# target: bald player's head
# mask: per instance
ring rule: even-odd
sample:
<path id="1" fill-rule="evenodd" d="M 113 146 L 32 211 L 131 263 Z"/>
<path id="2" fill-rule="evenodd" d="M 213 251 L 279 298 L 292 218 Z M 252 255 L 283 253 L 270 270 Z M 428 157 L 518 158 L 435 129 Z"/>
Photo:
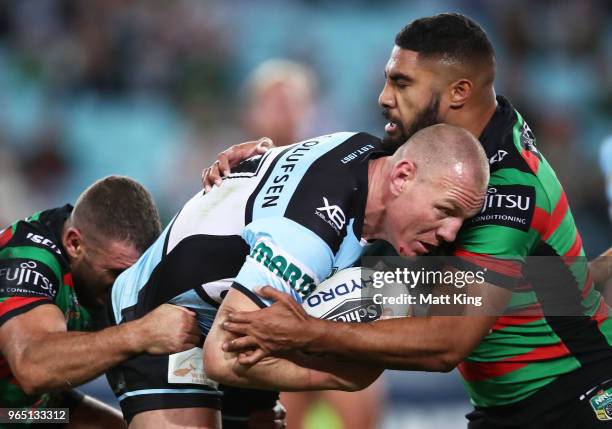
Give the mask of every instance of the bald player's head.
<path id="1" fill-rule="evenodd" d="M 395 162 L 404 159 L 412 161 L 418 169 L 419 180 L 431 179 L 441 174 L 468 178 L 475 181 L 481 188 L 486 188 L 489 178 L 489 166 L 487 157 L 481 145 L 475 137 L 465 129 L 447 124 L 437 124 L 423 129 L 414 134 L 407 142 L 403 144 L 390 159 Z"/>
<path id="2" fill-rule="evenodd" d="M 405 255 L 415 255 L 427 253 L 444 242 L 453 242 L 463 221 L 475 215 L 480 209 L 483 203 L 489 178 L 489 168 L 486 155 L 479 142 L 467 131 L 461 128 L 445 124 L 438 124 L 424 129 L 416 133 L 391 156 L 380 161 L 386 163 L 382 171 L 382 185 L 379 189 L 383 214 L 380 224 L 381 237 L 394 245 L 399 253 Z"/>

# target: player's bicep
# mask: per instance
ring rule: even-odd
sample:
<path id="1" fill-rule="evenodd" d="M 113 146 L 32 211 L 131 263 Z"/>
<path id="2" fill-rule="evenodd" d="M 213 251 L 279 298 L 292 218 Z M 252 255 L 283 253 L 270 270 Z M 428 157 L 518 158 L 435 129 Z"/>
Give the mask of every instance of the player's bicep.
<path id="1" fill-rule="evenodd" d="M 233 311 L 252 311 L 260 309 L 252 299 L 239 290 L 231 288 L 225 297 L 218 311 L 210 331 L 206 338 L 204 346 L 204 360 L 205 370 L 210 377 L 214 379 L 222 379 L 226 380 L 233 377 L 233 367 L 236 361 L 236 354 L 222 351 L 222 346 L 224 342 L 234 339 L 236 336 L 222 328 L 222 323 L 227 319 L 227 315 Z"/>
<path id="2" fill-rule="evenodd" d="M 463 230 L 458 238 L 456 249 L 450 264 L 459 269 L 472 272 L 487 283 L 511 290 L 518 284 L 523 275 L 524 264 L 533 244 L 537 238 L 535 233 L 523 231 L 507 227 L 492 225 L 485 225 L 477 227 L 471 227 Z"/>

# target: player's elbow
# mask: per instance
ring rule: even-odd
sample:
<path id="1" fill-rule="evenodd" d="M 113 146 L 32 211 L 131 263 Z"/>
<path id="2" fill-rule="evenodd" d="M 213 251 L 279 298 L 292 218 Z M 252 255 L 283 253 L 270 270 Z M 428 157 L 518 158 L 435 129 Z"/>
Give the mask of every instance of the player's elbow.
<path id="1" fill-rule="evenodd" d="M 221 348 L 221 344 L 211 343 L 206 341 L 204 345 L 204 351 L 203 355 L 205 372 L 208 377 L 220 383 L 227 383 L 230 370 L 229 362 L 224 357 L 224 353 Z"/>
<path id="2" fill-rule="evenodd" d="M 446 373 L 451 372 L 458 364 L 458 362 L 454 362 L 453 360 L 447 359 L 438 359 L 437 362 L 432 362 L 432 366 L 429 370 L 433 372 L 437 372 Z"/>
<path id="3" fill-rule="evenodd" d="M 376 379 L 367 378 L 363 377 L 358 379 L 349 381 L 348 382 L 344 382 L 340 390 L 348 392 L 354 392 L 362 390 L 370 386 Z"/>
<path id="4" fill-rule="evenodd" d="M 213 380 L 219 383 L 224 384 L 230 384 L 229 369 L 224 362 L 218 359 L 208 358 L 204 358 L 205 369 L 206 375 Z"/>
<path id="5" fill-rule="evenodd" d="M 48 391 L 40 384 L 28 377 L 24 377 L 18 378 L 16 377 L 19 384 L 26 395 L 33 396 L 38 396 Z"/>
<path id="6" fill-rule="evenodd" d="M 23 360 L 17 364 L 13 370 L 13 373 L 22 390 L 28 395 L 36 396 L 49 391 L 53 389 L 44 373 L 40 373 L 37 369 L 26 360 Z"/>
<path id="7" fill-rule="evenodd" d="M 339 385 L 338 390 L 341 390 L 349 392 L 353 392 L 362 390 L 368 387 L 379 377 L 383 370 L 376 368 L 372 368 L 362 371 L 358 371 L 354 376 L 347 380 L 345 379 L 341 379 L 337 381 Z"/>
<path id="8" fill-rule="evenodd" d="M 450 372 L 456 368 L 465 358 L 464 354 L 453 350 L 449 350 L 439 355 L 435 358 L 430 360 L 431 367 L 427 370 L 434 372 L 439 372 L 446 373 Z"/>

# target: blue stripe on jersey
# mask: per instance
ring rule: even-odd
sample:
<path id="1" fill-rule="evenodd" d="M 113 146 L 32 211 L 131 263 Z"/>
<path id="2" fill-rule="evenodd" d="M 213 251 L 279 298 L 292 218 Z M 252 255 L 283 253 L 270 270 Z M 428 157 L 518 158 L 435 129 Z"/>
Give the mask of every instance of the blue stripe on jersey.
<path id="1" fill-rule="evenodd" d="M 194 290 L 189 290 L 171 299 L 168 303 L 189 308 L 196 312 L 198 323 L 203 335 L 208 335 L 218 309 L 216 308 L 206 302 L 201 298 L 198 295 Z"/>
<path id="2" fill-rule="evenodd" d="M 319 137 L 295 144 L 278 159 L 271 173 L 255 199 L 253 206 L 253 220 L 270 216 L 283 216 L 288 205 L 297 187 L 311 165 L 327 152 L 332 150 L 356 134 L 352 132 L 341 132 Z"/>
<path id="3" fill-rule="evenodd" d="M 118 276 L 112 288 L 111 295 L 111 300 L 115 323 L 120 323 L 122 319 L 121 313 L 124 309 L 132 306 L 137 303 L 139 292 L 147 283 L 151 274 L 162 258 L 165 239 L 170 230 L 171 222 L 169 225 L 151 247 L 149 247 L 136 263 Z"/>

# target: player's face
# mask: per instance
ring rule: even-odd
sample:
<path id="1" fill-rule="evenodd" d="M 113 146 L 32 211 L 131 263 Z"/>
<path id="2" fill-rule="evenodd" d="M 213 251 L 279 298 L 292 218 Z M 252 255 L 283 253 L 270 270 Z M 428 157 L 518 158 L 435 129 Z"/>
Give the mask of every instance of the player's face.
<path id="1" fill-rule="evenodd" d="M 82 304 L 90 307 L 103 304 L 107 292 L 112 286 L 117 276 L 127 268 L 134 264 L 140 256 L 140 252 L 131 244 L 114 240 L 101 240 L 90 243 L 85 240 L 82 255 L 79 259 L 72 262 L 71 266 L 78 297 Z"/>
<path id="2" fill-rule="evenodd" d="M 406 183 L 404 191 L 388 207 L 391 242 L 401 256 L 413 256 L 422 255 L 430 252 L 443 243 L 454 241 L 463 221 L 477 214 L 484 201 L 486 185 L 477 183 L 469 177 L 460 177 L 456 174 L 449 174 L 422 180 L 415 179 Z"/>
<path id="3" fill-rule="evenodd" d="M 416 132 L 428 126 L 442 122 L 440 115 L 440 108 L 441 92 L 443 88 L 442 78 L 434 72 L 433 67 L 427 67 L 427 63 L 419 60 L 417 52 L 403 49 L 395 46 L 392 51 L 384 71 L 385 77 L 385 84 L 379 96 L 379 104 L 383 110 L 383 115 L 389 121 L 385 127 L 384 142 L 391 147 L 397 148 Z"/>

